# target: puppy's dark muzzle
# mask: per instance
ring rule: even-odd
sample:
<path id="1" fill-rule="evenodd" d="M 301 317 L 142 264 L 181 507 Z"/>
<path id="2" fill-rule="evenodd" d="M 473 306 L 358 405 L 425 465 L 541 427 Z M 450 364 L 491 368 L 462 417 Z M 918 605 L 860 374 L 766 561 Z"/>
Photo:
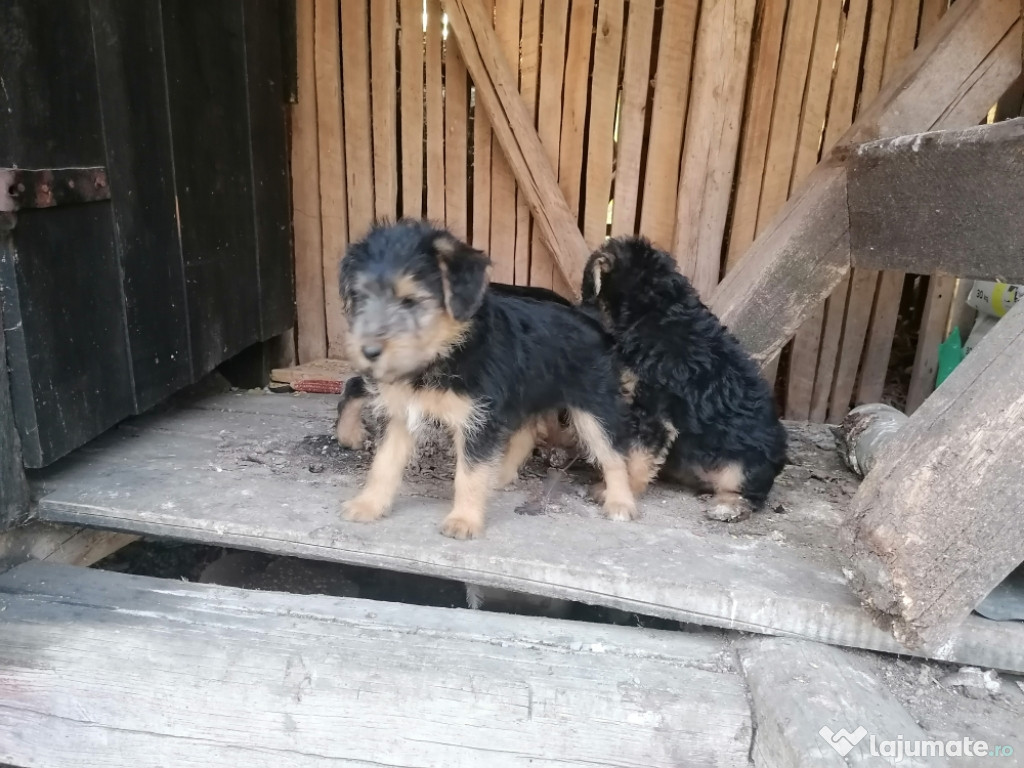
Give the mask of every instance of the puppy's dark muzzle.
<path id="1" fill-rule="evenodd" d="M 361 347 L 361 353 L 368 361 L 372 362 L 376 360 L 381 356 L 383 349 L 381 345 L 377 344 L 368 344 Z"/>

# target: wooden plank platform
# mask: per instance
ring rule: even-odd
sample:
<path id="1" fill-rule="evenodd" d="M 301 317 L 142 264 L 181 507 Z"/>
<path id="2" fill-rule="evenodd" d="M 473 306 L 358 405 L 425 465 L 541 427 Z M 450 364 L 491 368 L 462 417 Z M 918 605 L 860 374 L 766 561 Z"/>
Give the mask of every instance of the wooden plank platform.
<path id="1" fill-rule="evenodd" d="M 845 578 L 839 553 L 846 509 L 857 482 L 841 465 L 826 427 L 792 428 L 790 455 L 797 461 L 780 476 L 766 509 L 743 523 L 726 524 L 704 519 L 701 501 L 682 491 L 659 485 L 641 499 L 642 519 L 634 523 L 611 523 L 585 497 L 584 477 L 530 464 L 514 489 L 493 494 L 485 539 L 461 543 L 441 536 L 437 528 L 450 503 L 452 460 L 441 453 L 422 452 L 410 468 L 403 492 L 391 517 L 369 526 L 341 520 L 340 502 L 356 494 L 370 456 L 339 449 L 332 437 L 336 397 L 234 393 L 200 400 L 186 407 L 128 422 L 35 479 L 42 485 L 38 514 L 42 519 L 438 576 L 724 628 L 806 638 L 834 644 L 910 654 L 863 609 Z M 945 641 L 914 650 L 914 655 L 1024 672 L 1024 624 L 994 622 L 973 616 Z"/>
<path id="2" fill-rule="evenodd" d="M 371 767 L 430 765 L 506 768 L 733 766 L 747 765 L 752 733 L 745 683 L 728 645 L 719 634 L 664 632 L 340 598 L 249 591 L 32 563 L 0 575 L 0 762 L 23 766 L 118 768 L 237 766 L 288 768 L 329 765 Z"/>

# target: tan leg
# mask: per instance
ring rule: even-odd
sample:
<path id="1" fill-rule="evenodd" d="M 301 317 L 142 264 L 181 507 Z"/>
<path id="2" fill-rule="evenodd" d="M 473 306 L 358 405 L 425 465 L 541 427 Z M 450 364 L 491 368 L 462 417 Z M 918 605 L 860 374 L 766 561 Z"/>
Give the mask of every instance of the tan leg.
<path id="1" fill-rule="evenodd" d="M 358 496 L 342 505 L 345 518 L 352 521 L 365 522 L 375 521 L 389 512 L 400 485 L 403 474 L 414 446 L 414 441 L 404 418 L 397 416 L 389 419 L 387 427 L 373 460 L 365 486 Z"/>
<path id="2" fill-rule="evenodd" d="M 698 477 L 710 485 L 714 493 L 712 504 L 705 513 L 709 519 L 728 522 L 739 521 L 748 518 L 752 510 L 748 501 L 742 497 L 741 492 L 744 480 L 744 471 L 739 463 L 731 463 L 715 469 L 697 471 Z"/>
<path id="3" fill-rule="evenodd" d="M 498 473 L 494 487 L 502 488 L 516 480 L 520 468 L 532 452 L 536 442 L 536 425 L 532 423 L 523 427 L 511 436 Z"/>
<path id="4" fill-rule="evenodd" d="M 444 535 L 458 539 L 470 539 L 479 537 L 483 533 L 487 498 L 491 489 L 497 466 L 491 462 L 472 465 L 466 460 L 462 446 L 459 439 L 458 454 L 454 483 L 454 501 L 452 510 L 443 521 L 441 530 Z"/>
<path id="5" fill-rule="evenodd" d="M 632 447 L 629 452 L 626 460 L 627 470 L 631 490 L 635 496 L 642 494 L 656 477 L 665 459 L 665 453 L 659 456 L 639 447 Z"/>
<path id="6" fill-rule="evenodd" d="M 602 504 L 607 518 L 614 520 L 629 520 L 637 518 L 637 510 L 633 494 L 631 490 L 625 459 L 613 447 L 605 430 L 592 414 L 574 409 L 571 413 L 575 430 L 583 446 L 602 469 L 604 488 Z"/>
<path id="7" fill-rule="evenodd" d="M 365 398 L 352 398 L 345 402 L 339 410 L 336 425 L 336 435 L 338 442 L 342 447 L 354 450 L 362 448 L 366 438 L 366 431 L 363 425 L 362 414 Z"/>

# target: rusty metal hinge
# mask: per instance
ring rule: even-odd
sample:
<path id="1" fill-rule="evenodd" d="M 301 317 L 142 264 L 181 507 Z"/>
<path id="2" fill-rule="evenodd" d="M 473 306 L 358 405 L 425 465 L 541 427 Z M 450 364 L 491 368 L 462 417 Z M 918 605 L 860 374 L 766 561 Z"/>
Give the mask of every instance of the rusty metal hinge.
<path id="1" fill-rule="evenodd" d="M 0 168 L 0 213 L 13 213 L 19 210 L 35 208 L 44 208 L 85 203 L 110 199 L 110 192 L 107 180 L 107 173 L 105 167 L 87 167 L 81 168 L 33 169 Z"/>

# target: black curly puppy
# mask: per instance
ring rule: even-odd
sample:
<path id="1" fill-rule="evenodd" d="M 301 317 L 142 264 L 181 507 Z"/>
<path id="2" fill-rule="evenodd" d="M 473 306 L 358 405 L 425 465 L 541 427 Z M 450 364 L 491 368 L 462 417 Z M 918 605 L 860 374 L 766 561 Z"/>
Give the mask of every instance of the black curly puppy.
<path id="1" fill-rule="evenodd" d="M 363 421 L 363 410 L 372 399 L 372 393 L 368 390 L 366 380 L 357 374 L 346 381 L 337 406 L 337 415 L 335 427 L 336 439 L 341 447 L 352 450 L 361 449 L 368 437 Z M 572 444 L 572 438 L 568 434 L 568 414 L 564 411 L 557 414 L 546 414 L 534 423 L 535 438 L 540 441 L 563 446 Z M 569 307 L 575 306 L 568 300 L 553 290 L 532 286 L 519 286 L 491 282 L 488 287 L 492 293 L 551 302 Z M 499 477 L 498 482 L 502 485 L 515 478 Z M 529 454 L 524 441 L 519 443 L 525 451 L 524 460 Z"/>
<path id="2" fill-rule="evenodd" d="M 602 316 L 612 334 L 621 363 L 634 382 L 630 410 L 630 448 L 627 463 L 633 493 L 640 494 L 658 473 L 714 491 L 714 503 L 707 516 L 719 520 L 739 520 L 763 503 L 786 459 L 786 435 L 778 417 L 771 391 L 751 358 L 704 304 L 669 254 L 655 249 L 646 239 L 629 237 L 610 240 L 589 258 L 582 285 L 583 303 Z"/>
<path id="3" fill-rule="evenodd" d="M 576 310 L 555 303 L 488 291 L 489 258 L 446 232 L 420 220 L 402 220 L 393 224 L 376 226 L 365 239 L 350 246 L 341 266 L 340 287 L 349 324 L 348 357 L 363 375 L 387 421 L 363 491 L 344 505 L 348 520 L 375 521 L 390 510 L 414 444 L 415 431 L 426 418 L 450 428 L 457 455 L 453 508 L 442 524 L 442 533 L 457 538 L 472 538 L 482 533 L 486 498 L 498 475 L 513 474 L 525 454 L 520 444 L 532 445 L 532 423 L 540 415 L 567 408 L 577 437 L 601 467 L 606 485 L 605 514 L 615 520 L 635 517 L 635 504 L 626 472 L 618 369 L 604 330 Z"/>

